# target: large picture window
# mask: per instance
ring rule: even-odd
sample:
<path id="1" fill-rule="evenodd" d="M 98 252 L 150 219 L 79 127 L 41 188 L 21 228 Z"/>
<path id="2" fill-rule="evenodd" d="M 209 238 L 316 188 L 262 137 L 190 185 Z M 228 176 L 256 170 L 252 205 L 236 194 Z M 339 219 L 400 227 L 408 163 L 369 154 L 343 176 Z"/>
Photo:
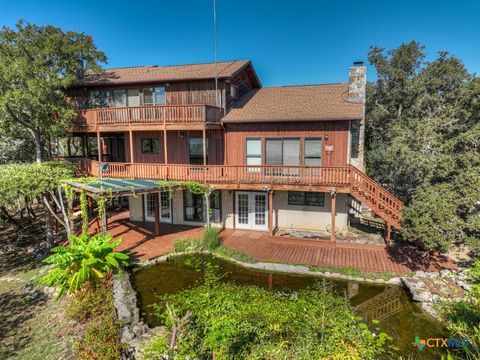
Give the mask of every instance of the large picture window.
<path id="1" fill-rule="evenodd" d="M 304 145 L 304 166 L 322 166 L 322 142 L 321 138 L 305 138 Z"/>
<path id="2" fill-rule="evenodd" d="M 283 139 L 266 139 L 266 157 L 265 159 L 266 165 L 298 166 L 300 162 L 300 140 L 297 138 L 285 138 Z"/>
<path id="3" fill-rule="evenodd" d="M 151 138 L 142 138 L 141 141 L 141 152 L 144 154 L 159 154 L 160 152 L 160 143 L 159 139 Z"/>
<path id="4" fill-rule="evenodd" d="M 323 207 L 324 205 L 324 193 L 320 192 L 310 192 L 292 191 L 288 191 L 288 205 L 314 206 Z"/>

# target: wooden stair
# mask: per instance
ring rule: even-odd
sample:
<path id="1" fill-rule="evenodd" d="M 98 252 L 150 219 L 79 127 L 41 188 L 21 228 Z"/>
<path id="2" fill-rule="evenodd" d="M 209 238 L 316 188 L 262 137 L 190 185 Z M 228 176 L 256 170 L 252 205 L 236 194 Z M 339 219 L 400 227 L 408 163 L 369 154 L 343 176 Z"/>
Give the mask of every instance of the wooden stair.
<path id="1" fill-rule="evenodd" d="M 402 222 L 401 210 L 404 206 L 403 202 L 388 191 L 381 185 L 353 166 L 351 166 L 351 180 L 350 184 L 351 188 L 351 195 L 356 198 L 371 209 L 375 214 L 384 219 L 386 223 L 387 239 L 390 238 L 391 227 L 397 230 L 401 228 L 401 220 Z"/>

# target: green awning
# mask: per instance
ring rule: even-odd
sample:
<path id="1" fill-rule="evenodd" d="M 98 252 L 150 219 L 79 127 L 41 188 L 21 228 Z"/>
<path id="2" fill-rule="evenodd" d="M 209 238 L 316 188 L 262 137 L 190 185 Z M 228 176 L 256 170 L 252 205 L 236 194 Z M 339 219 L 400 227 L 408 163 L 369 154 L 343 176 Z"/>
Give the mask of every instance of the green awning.
<path id="1" fill-rule="evenodd" d="M 108 195 L 117 197 L 120 196 L 125 196 L 145 193 L 149 193 L 163 191 L 181 187 L 180 184 L 169 183 L 168 185 L 162 184 L 158 181 L 138 179 L 126 179 L 94 178 L 96 179 L 85 178 L 77 181 L 73 180 L 66 182 L 78 190 L 82 190 L 91 196 L 97 196 Z"/>

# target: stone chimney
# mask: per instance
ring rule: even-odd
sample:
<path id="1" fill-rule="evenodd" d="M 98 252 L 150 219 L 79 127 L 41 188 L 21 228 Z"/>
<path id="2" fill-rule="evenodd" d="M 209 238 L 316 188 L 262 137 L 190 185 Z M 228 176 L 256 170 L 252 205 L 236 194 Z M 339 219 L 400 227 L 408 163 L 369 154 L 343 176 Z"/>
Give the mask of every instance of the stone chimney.
<path id="1" fill-rule="evenodd" d="M 366 91 L 366 67 L 362 61 L 356 61 L 349 69 L 349 84 L 348 97 L 349 101 L 359 103 L 365 103 Z"/>

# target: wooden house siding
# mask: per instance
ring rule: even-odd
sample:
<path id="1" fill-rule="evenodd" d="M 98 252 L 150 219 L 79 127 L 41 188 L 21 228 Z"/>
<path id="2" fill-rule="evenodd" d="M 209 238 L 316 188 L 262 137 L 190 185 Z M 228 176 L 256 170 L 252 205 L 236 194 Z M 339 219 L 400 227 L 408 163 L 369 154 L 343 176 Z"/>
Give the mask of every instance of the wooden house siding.
<path id="1" fill-rule="evenodd" d="M 348 121 L 314 121 L 310 122 L 275 122 L 253 123 L 233 123 L 225 124 L 225 140 L 226 144 L 225 155 L 225 165 L 245 165 L 246 141 L 247 138 L 262 138 L 262 148 L 264 149 L 266 138 L 273 138 L 277 137 L 290 138 L 301 138 L 300 151 L 303 155 L 303 139 L 310 137 L 318 137 L 322 138 L 322 166 L 345 166 L 348 162 L 348 136 L 349 126 Z M 333 152 L 327 152 L 327 146 L 333 146 Z M 303 165 L 303 156 L 301 156 L 300 165 Z M 328 136 L 327 140 L 324 138 Z"/>

